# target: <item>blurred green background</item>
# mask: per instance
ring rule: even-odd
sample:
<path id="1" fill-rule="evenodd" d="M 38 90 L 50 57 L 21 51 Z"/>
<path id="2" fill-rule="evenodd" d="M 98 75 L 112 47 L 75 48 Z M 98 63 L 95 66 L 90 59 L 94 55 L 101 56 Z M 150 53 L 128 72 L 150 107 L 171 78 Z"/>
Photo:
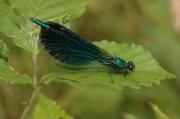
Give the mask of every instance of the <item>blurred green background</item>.
<path id="1" fill-rule="evenodd" d="M 148 102 L 149 101 L 153 102 L 159 106 L 163 112 L 164 112 L 172 119 L 180 119 L 180 49 L 180 34 L 179 36 L 180 28 L 180 2 L 176 0 L 104 0 L 89 0 L 86 11 L 82 17 L 73 22 L 72 29 L 82 36 L 92 41 L 107 39 L 116 41 L 120 43 L 133 43 L 142 45 L 148 49 L 159 63 L 163 67 L 168 71 L 177 75 L 177 80 L 170 80 L 162 81 L 160 85 L 155 85 L 151 88 L 142 87 L 140 90 L 128 88 L 124 88 L 123 90 L 118 90 L 101 87 L 96 87 L 76 88 L 64 83 L 57 83 L 50 84 L 44 87 L 43 92 L 50 98 L 55 100 L 69 113 L 77 119 L 151 119 L 155 119 L 154 113 Z M 29 99 L 31 90 L 26 87 L 8 85 L 5 81 L 0 81 L 0 119 L 17 119 L 20 115 L 25 105 Z M 8 47 L 10 50 L 10 54 L 9 63 L 21 73 L 26 73 L 31 75 L 31 56 L 25 51 L 13 45 L 10 40 L 7 40 Z M 48 72 L 49 67 L 54 63 L 54 60 L 42 50 L 38 57 L 38 71 L 39 77 Z M 2 38 L 9 39 L 2 34 L 0 34 Z M 131 118 L 127 115 L 133 116 Z"/>

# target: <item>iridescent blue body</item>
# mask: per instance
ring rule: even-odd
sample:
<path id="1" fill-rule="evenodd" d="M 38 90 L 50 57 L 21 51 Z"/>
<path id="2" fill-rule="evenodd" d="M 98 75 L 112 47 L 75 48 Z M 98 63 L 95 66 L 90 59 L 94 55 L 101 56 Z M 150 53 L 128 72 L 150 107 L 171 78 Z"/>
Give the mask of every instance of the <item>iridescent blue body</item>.
<path id="1" fill-rule="evenodd" d="M 65 27 L 59 24 L 52 22 L 43 22 L 37 19 L 33 18 L 31 20 L 35 23 L 41 26 L 40 39 L 40 40 L 46 51 L 56 59 L 63 63 L 68 65 L 77 67 L 87 65 L 94 61 L 96 61 L 106 66 L 110 69 L 116 72 L 122 73 L 126 75 L 128 71 L 133 71 L 135 70 L 135 66 L 133 62 L 129 61 L 127 62 L 120 58 L 111 55 L 107 52 L 88 41 L 82 38 L 78 35 Z"/>

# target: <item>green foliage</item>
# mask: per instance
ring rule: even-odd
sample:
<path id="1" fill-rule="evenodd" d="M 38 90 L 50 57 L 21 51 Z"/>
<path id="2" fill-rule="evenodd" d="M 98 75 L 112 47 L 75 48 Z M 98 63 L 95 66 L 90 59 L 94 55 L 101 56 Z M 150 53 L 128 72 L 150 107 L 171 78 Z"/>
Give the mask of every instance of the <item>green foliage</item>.
<path id="1" fill-rule="evenodd" d="M 121 94 L 122 91 L 118 90 L 116 90 L 104 87 L 96 86 L 88 88 L 87 87 L 83 88 L 73 88 L 73 90 L 69 91 L 70 92 L 65 94 L 65 96 L 60 100 L 63 100 L 63 104 L 68 108 L 69 112 L 73 115 L 75 119 L 123 119 L 119 117 L 119 109 L 124 109 L 120 107 L 119 102 L 121 102 L 122 99 Z"/>
<path id="2" fill-rule="evenodd" d="M 1 77 L 0 79 L 4 80 L 11 84 L 31 84 L 31 78 L 29 76 L 20 74 L 16 72 L 13 68 L 8 65 L 8 63 L 0 59 L 0 77 Z"/>
<path id="3" fill-rule="evenodd" d="M 42 77 L 41 82 L 42 83 L 48 83 L 55 80 L 62 80 L 71 84 L 80 85 L 92 84 L 97 85 L 104 85 L 109 86 L 115 88 L 121 88 L 124 86 L 129 86 L 135 88 L 140 88 L 141 86 L 152 87 L 152 83 L 159 84 L 160 79 L 161 80 L 175 78 L 174 74 L 169 73 L 159 66 L 150 53 L 142 48 L 141 46 L 137 46 L 133 44 L 129 45 L 125 44 L 118 44 L 114 42 L 109 42 L 104 40 L 104 41 L 99 42 L 95 42 L 95 44 L 104 49 L 112 54 L 115 54 L 120 57 L 128 61 L 130 60 L 134 62 L 136 66 L 135 72 L 129 73 L 126 77 L 123 75 L 119 74 L 111 73 L 112 81 L 113 79 L 114 83 L 111 83 L 111 82 L 108 71 L 107 70 L 103 71 L 102 70 L 101 68 L 91 69 L 76 70 L 64 68 L 57 65 L 54 68 L 50 73 Z"/>
<path id="4" fill-rule="evenodd" d="M 125 119 L 138 119 L 136 116 L 128 113 L 125 113 L 124 116 Z"/>
<path id="5" fill-rule="evenodd" d="M 147 40 L 149 44 L 149 39 L 158 40 L 152 44 L 152 50 L 159 55 L 163 55 L 165 58 L 160 62 L 163 62 L 170 67 L 175 67 L 177 68 L 173 71 L 178 73 L 180 71 L 177 59 L 179 52 L 179 44 L 174 37 L 174 32 L 167 30 L 171 25 L 168 24 L 167 6 L 162 9 L 161 5 L 165 3 L 163 0 L 159 0 L 150 5 L 151 2 L 141 2 L 135 0 L 136 5 L 132 5 L 132 1 L 120 1 L 123 10 L 129 12 L 121 14 L 125 16 L 119 16 L 119 9 L 113 14 L 109 12 L 109 8 L 118 8 L 110 6 L 110 3 L 118 5 L 116 1 L 109 1 L 107 6 L 101 5 L 103 10 L 99 12 L 100 5 L 95 6 L 100 14 L 96 15 L 92 14 L 88 15 L 94 19 L 88 20 L 95 26 L 99 26 L 104 29 L 100 30 L 102 34 L 99 33 L 95 30 L 91 30 L 86 26 L 94 26 L 87 24 L 87 20 L 85 20 L 85 33 L 93 31 L 103 37 L 114 40 L 119 39 L 129 39 L 128 35 L 132 35 L 133 39 Z M 93 85 L 103 85 L 115 88 L 122 88 L 125 86 L 136 88 L 140 88 L 141 86 L 150 87 L 154 84 L 159 84 L 160 80 L 175 78 L 175 75 L 169 73 L 159 66 L 150 53 L 139 46 L 134 45 L 120 44 L 113 42 L 101 41 L 103 42 L 95 42 L 95 44 L 111 53 L 120 57 L 126 60 L 131 60 L 135 62 L 136 67 L 136 71 L 130 74 L 125 77 L 120 74 L 110 73 L 115 83 L 112 84 L 106 67 L 96 67 L 88 69 L 78 70 L 66 69 L 57 65 L 51 70 L 49 74 L 43 76 L 41 80 L 41 86 L 49 83 L 55 80 L 62 81 L 78 86 Z M 84 11 L 86 0 L 9 0 L 0 0 L 0 31 L 7 36 L 12 38 L 14 43 L 18 46 L 23 48 L 37 55 L 38 53 L 38 31 L 29 19 L 32 17 L 47 21 L 49 20 L 65 24 L 70 20 L 72 20 L 80 16 Z M 96 89 L 91 92 L 91 96 L 84 90 L 84 100 L 82 96 L 76 96 L 79 97 L 78 103 L 72 103 L 71 106 L 74 107 L 73 113 L 77 116 L 83 115 L 87 118 L 102 116 L 103 114 L 106 118 L 115 117 L 117 113 L 119 116 L 119 109 L 115 109 L 120 107 L 123 114 L 130 108 L 137 114 L 137 117 L 133 113 L 125 113 L 124 118 L 131 119 L 135 119 L 138 117 L 142 118 L 149 114 L 144 110 L 141 112 L 137 110 L 137 105 L 141 107 L 140 109 L 144 109 L 142 103 L 148 98 L 152 98 L 159 101 L 161 103 L 166 105 L 170 102 L 176 103 L 179 101 L 179 97 L 174 91 L 177 86 L 170 87 L 165 85 L 166 88 L 161 91 L 157 92 L 156 88 L 144 89 L 140 94 L 126 91 L 125 89 L 124 95 L 120 95 L 121 91 L 117 90 L 116 95 L 113 91 L 111 92 L 106 88 L 97 93 Z M 35 109 L 33 115 L 35 119 L 73 119 L 64 110 L 53 101 L 42 95 L 40 95 Z M 0 41 L 0 79 L 4 80 L 11 84 L 28 84 L 32 85 L 30 77 L 27 75 L 18 74 L 8 63 L 8 50 L 2 41 Z M 169 119 L 156 105 L 152 104 L 151 105 L 156 115 L 157 119 Z M 173 104 L 165 108 L 163 107 L 170 116 L 179 112 L 179 105 Z M 116 21 L 110 21 L 108 26 L 106 20 L 113 16 Z M 119 97 L 123 98 L 125 101 L 119 107 Z M 130 8 L 139 4 L 143 5 L 139 8 Z M 159 50 L 165 42 L 169 48 L 163 46 L 163 50 Z M 101 15 L 106 15 L 110 13 L 110 16 L 102 18 Z M 144 36 L 137 37 L 140 33 L 140 29 Z M 140 16 L 138 20 L 132 20 L 135 16 L 137 19 L 139 14 Z M 141 117 L 137 113 L 143 113 L 145 116 Z M 143 15 L 150 20 L 144 21 Z M 5 113 L 2 106 L 0 113 Z M 117 30 L 120 28 L 122 30 L 128 30 L 125 32 Z M 153 26 L 149 21 L 155 22 Z M 115 26 L 117 31 L 111 29 Z M 94 39 L 98 39 L 96 35 L 94 35 Z M 73 96 L 68 100 L 73 100 L 74 93 Z M 167 50 L 166 54 L 161 52 Z M 100 97 L 98 102 L 97 99 L 98 95 Z M 171 95 L 167 97 L 167 92 Z M 140 14 L 135 13 L 139 10 Z M 141 104 L 137 103 L 140 99 Z M 107 34 L 112 35 L 109 38 Z M 103 105 L 100 108 L 98 104 Z M 100 4 L 105 1 L 101 0 Z M 108 9 L 108 13 L 104 11 Z M 34 69 L 38 69 L 36 65 Z M 127 95 L 135 95 L 133 97 Z M 94 116 L 90 116 L 93 112 Z M 108 111 L 110 107 L 112 110 Z M 149 38 L 150 35 L 154 36 Z M 47 62 L 44 59 L 43 62 Z M 101 95 L 105 95 L 102 98 Z M 83 108 L 81 110 L 81 104 Z M 96 0 L 92 2 L 97 2 Z M 148 25 L 143 23 L 148 23 Z M 88 102 L 88 97 L 90 102 Z M 97 110 L 101 112 L 100 114 Z"/>
<path id="6" fill-rule="evenodd" d="M 49 99 L 45 96 L 41 94 L 40 96 L 39 94 L 39 98 L 36 106 L 34 112 L 34 119 L 74 119 L 64 111 L 60 106 L 56 104 L 57 103 Z"/>
<path id="7" fill-rule="evenodd" d="M 7 62 L 8 58 L 8 50 L 6 46 L 2 41 L 1 39 L 0 44 L 0 79 L 4 80 L 11 84 L 31 84 L 31 80 L 29 76 L 25 75 L 19 74 L 15 71 L 14 70 Z"/>
<path id="8" fill-rule="evenodd" d="M 23 0 L 25 1 L 19 0 L 0 0 L 1 7 L 0 8 L 1 14 L 0 12 L 1 17 L 0 22 L 0 26 L 1 32 L 5 34 L 9 37 L 12 37 L 14 42 L 17 46 L 21 47 L 31 52 L 39 53 L 38 52 L 38 36 L 35 31 L 32 30 L 32 23 L 29 18 L 33 17 L 36 18 L 43 20 L 49 20 L 53 21 L 62 22 L 64 21 L 64 16 L 67 20 L 67 18 L 71 20 L 76 18 L 78 17 L 84 12 L 85 8 L 86 0 L 35 0 Z"/>
<path id="9" fill-rule="evenodd" d="M 33 94 L 35 94 L 34 92 L 38 92 L 38 88 L 37 77 L 36 71 L 37 67 L 36 59 L 39 52 L 38 46 L 39 42 L 39 32 L 34 26 L 30 18 L 36 18 L 40 19 L 44 21 L 54 21 L 59 22 L 66 25 L 68 20 L 72 20 L 80 16 L 85 10 L 86 0 L 52 0 L 54 1 L 46 0 L 23 0 L 25 1 L 17 0 L 0 0 L 0 5 L 1 5 L 0 9 L 1 13 L 0 12 L 1 17 L 0 22 L 0 31 L 8 37 L 12 38 L 14 44 L 32 53 L 33 62 L 32 60 L 33 75 L 32 79 L 26 75 L 19 74 L 10 67 L 8 63 L 8 50 L 1 40 L 0 47 L 1 51 L 0 52 L 0 77 L 4 80 L 12 84 L 30 84 L 33 86 Z M 63 110 L 52 101 L 41 95 L 39 98 L 39 101 L 36 107 L 35 114 L 36 119 L 42 118 L 47 119 L 60 119 L 58 118 L 67 119 L 71 119 L 73 118 L 66 114 L 64 110 Z M 36 97 L 32 96 L 28 105 L 23 112 L 21 116 L 24 119 L 28 114 L 29 108 L 34 104 L 31 104 Z M 33 81 L 33 85 L 32 83 L 31 79 Z"/>
<path id="10" fill-rule="evenodd" d="M 8 53 L 8 50 L 6 46 L 3 42 L 3 40 L 0 40 L 0 59 L 4 60 L 5 61 L 9 60 L 8 59 L 8 55 L 7 57 Z"/>
<path id="11" fill-rule="evenodd" d="M 158 106 L 151 102 L 148 104 L 150 104 L 154 111 L 156 118 L 157 119 L 170 119 L 165 113 L 160 110 Z"/>

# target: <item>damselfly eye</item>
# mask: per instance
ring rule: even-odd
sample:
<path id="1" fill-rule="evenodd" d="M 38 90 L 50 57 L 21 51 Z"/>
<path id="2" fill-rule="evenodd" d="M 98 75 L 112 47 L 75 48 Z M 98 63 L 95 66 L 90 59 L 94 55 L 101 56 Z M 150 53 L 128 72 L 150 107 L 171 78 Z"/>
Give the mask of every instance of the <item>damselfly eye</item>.
<path id="1" fill-rule="evenodd" d="M 135 70 L 135 66 L 133 62 L 131 61 L 130 60 L 127 64 L 127 68 L 131 71 L 134 71 Z"/>

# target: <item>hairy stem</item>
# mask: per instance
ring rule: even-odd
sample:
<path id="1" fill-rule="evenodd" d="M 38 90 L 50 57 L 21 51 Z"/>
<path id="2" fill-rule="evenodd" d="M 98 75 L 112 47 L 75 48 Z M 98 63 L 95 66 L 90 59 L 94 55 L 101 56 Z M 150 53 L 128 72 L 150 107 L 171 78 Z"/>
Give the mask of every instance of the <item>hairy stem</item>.
<path id="1" fill-rule="evenodd" d="M 38 88 L 34 90 L 32 94 L 31 98 L 28 105 L 27 106 L 24 110 L 20 118 L 21 119 L 25 119 L 28 115 L 29 114 L 31 109 L 33 108 L 37 98 L 38 94 L 40 90 L 40 87 L 36 87 Z"/>
<path id="2" fill-rule="evenodd" d="M 33 90 L 32 95 L 29 102 L 27 106 L 24 110 L 20 118 L 21 119 L 25 119 L 31 111 L 31 109 L 32 111 L 35 104 L 36 100 L 38 96 L 38 94 L 41 88 L 38 86 L 37 81 L 37 73 L 36 68 L 37 64 L 36 60 L 37 62 L 37 57 L 36 53 L 33 53 L 32 58 L 32 67 L 33 71 L 32 69 L 33 74 L 32 81 L 33 86 Z"/>
<path id="3" fill-rule="evenodd" d="M 37 84 L 37 74 L 36 67 L 37 63 L 36 65 L 37 57 L 35 53 L 33 53 L 32 60 L 33 74 L 33 80 L 32 78 L 33 87 L 36 88 Z"/>

